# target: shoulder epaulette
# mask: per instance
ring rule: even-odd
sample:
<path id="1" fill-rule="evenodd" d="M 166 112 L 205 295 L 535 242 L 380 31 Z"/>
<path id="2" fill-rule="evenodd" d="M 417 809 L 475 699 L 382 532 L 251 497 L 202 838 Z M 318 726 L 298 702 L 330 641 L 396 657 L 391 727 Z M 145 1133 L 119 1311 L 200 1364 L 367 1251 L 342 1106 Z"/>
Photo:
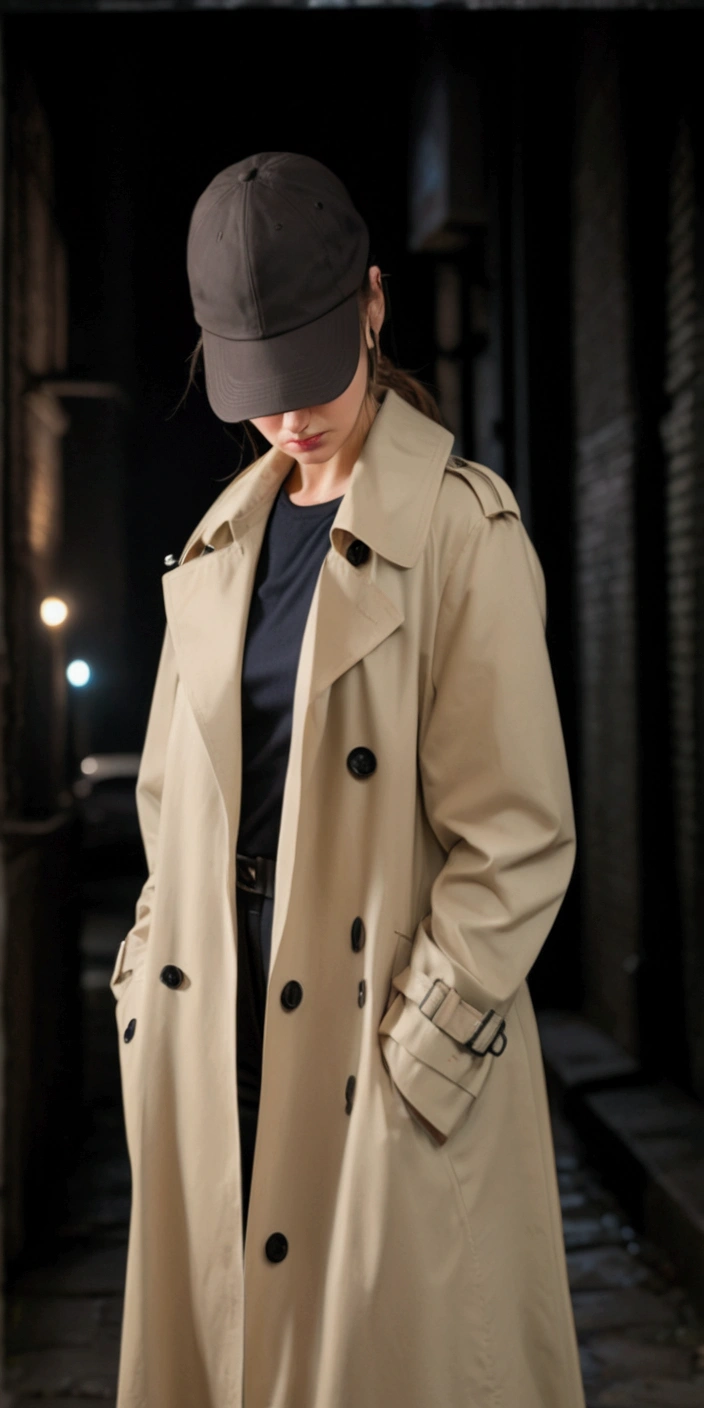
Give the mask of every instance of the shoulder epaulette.
<path id="1" fill-rule="evenodd" d="M 452 455 L 447 463 L 446 470 L 461 475 L 473 490 L 481 504 L 484 514 L 490 517 L 505 513 L 511 513 L 520 519 L 521 514 L 519 505 L 511 488 L 501 475 L 485 466 Z"/>

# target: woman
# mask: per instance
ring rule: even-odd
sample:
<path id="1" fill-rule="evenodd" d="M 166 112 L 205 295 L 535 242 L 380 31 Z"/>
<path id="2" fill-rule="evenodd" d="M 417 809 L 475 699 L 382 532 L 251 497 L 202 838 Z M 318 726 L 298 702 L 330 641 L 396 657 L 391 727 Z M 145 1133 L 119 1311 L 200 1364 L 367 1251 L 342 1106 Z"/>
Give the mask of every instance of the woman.
<path id="1" fill-rule="evenodd" d="M 451 457 L 452 440 L 422 389 L 378 356 L 384 301 L 379 268 L 368 268 L 368 232 L 340 182 L 316 160 L 268 152 L 227 167 L 199 198 L 191 221 L 187 262 L 211 405 L 223 421 L 252 421 L 272 447 L 222 492 L 164 581 L 167 624 L 139 777 L 137 802 L 150 873 L 113 972 L 133 1198 L 117 1408 L 583 1408 L 540 1047 L 525 978 L 556 917 L 572 872 L 576 845 L 568 771 L 546 643 L 544 576 L 509 486 L 494 472 Z"/>

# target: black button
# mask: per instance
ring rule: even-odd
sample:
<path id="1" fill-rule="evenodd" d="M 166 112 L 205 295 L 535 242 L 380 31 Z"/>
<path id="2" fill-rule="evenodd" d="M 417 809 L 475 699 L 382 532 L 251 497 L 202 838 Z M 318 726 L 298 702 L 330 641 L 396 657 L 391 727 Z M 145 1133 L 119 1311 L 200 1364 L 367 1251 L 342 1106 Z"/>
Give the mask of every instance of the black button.
<path id="1" fill-rule="evenodd" d="M 367 747 L 356 747 L 349 753 L 346 761 L 348 768 L 352 774 L 358 777 L 367 777 L 375 771 L 377 764 L 375 754 Z"/>
<path id="2" fill-rule="evenodd" d="M 366 1000 L 366 984 L 365 980 L 360 980 L 358 987 L 358 1005 L 361 1009 L 364 1005 Z"/>
<path id="3" fill-rule="evenodd" d="M 160 980 L 168 987 L 172 989 L 177 989 L 183 983 L 184 977 L 183 971 L 175 965 L 169 964 L 162 968 L 160 975 Z"/>
<path id="4" fill-rule="evenodd" d="M 353 922 L 351 928 L 351 942 L 353 951 L 358 952 L 364 947 L 366 935 L 363 921 L 360 917 L 356 917 Z"/>
<path id="5" fill-rule="evenodd" d="M 281 1003 L 284 1009 L 290 1011 L 298 1007 L 303 998 L 303 990 L 301 985 L 297 981 L 293 980 L 286 983 L 283 988 L 281 994 Z"/>
<path id="6" fill-rule="evenodd" d="M 369 548 L 363 541 L 356 539 L 348 547 L 346 555 L 347 559 L 353 566 L 358 567 L 364 564 L 369 559 Z"/>
<path id="7" fill-rule="evenodd" d="M 288 1250 L 288 1241 L 284 1234 L 279 1232 L 275 1232 L 268 1237 L 265 1246 L 265 1250 L 267 1258 L 270 1262 L 277 1263 L 281 1262 L 286 1257 Z"/>
<path id="8" fill-rule="evenodd" d="M 350 1075 L 348 1078 L 345 1089 L 345 1098 L 346 1102 L 345 1111 L 348 1116 L 351 1112 L 354 1098 L 356 1083 L 356 1079 L 354 1075 Z"/>
<path id="9" fill-rule="evenodd" d="M 243 183 L 248 182 L 256 178 L 258 171 L 258 167 L 253 167 L 248 170 L 239 174 L 238 180 Z"/>
<path id="10" fill-rule="evenodd" d="M 132 1040 L 136 1027 L 136 1019 L 132 1018 L 129 1022 L 123 1034 L 123 1038 L 126 1043 Z"/>

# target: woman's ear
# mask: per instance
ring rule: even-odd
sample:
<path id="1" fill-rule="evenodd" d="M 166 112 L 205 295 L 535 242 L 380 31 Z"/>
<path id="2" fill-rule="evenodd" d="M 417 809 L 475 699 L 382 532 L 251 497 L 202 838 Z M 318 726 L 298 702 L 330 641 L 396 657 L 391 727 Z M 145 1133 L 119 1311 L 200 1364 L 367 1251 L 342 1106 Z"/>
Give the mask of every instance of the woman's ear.
<path id="1" fill-rule="evenodd" d="M 367 304 L 367 325 L 373 338 L 378 335 L 384 322 L 385 312 L 385 302 L 380 266 L 374 265 L 369 268 L 369 283 L 372 291 Z M 365 327 L 365 339 L 369 345 L 367 332 Z"/>

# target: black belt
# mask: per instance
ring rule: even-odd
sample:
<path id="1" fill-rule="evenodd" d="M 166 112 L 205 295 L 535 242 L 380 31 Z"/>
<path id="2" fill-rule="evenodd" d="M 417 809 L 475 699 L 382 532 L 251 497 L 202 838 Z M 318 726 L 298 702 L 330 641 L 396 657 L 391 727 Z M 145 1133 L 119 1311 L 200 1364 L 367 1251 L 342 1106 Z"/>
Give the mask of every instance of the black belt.
<path id="1" fill-rule="evenodd" d="M 267 857 L 251 857 L 236 853 L 236 883 L 238 888 L 250 892 L 262 894 L 272 899 L 274 895 L 275 868 L 276 864 L 275 860 Z"/>

